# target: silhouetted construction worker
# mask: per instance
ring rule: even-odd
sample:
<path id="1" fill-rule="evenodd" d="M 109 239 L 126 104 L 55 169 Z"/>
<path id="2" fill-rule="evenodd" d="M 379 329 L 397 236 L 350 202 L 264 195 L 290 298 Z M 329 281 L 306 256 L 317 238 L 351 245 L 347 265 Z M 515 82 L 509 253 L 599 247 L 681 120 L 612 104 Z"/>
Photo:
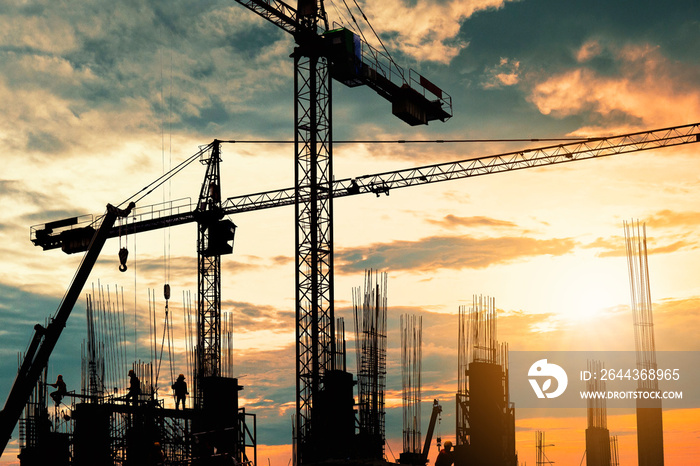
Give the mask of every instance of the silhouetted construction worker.
<path id="1" fill-rule="evenodd" d="M 437 457 L 435 462 L 435 466 L 451 466 L 454 462 L 454 453 L 451 448 L 453 447 L 452 442 L 448 440 L 444 443 L 444 447 L 439 453 Z"/>
<path id="2" fill-rule="evenodd" d="M 131 399 L 134 405 L 138 404 L 138 398 L 140 394 L 140 381 L 133 370 L 129 370 L 128 374 L 130 378 L 129 390 L 126 396 L 127 404 Z"/>
<path id="3" fill-rule="evenodd" d="M 165 464 L 165 456 L 162 449 L 160 442 L 154 442 L 152 446 L 151 452 L 149 453 L 150 459 L 147 464 L 151 464 L 159 466 Z"/>
<path id="4" fill-rule="evenodd" d="M 187 384 L 185 381 L 185 376 L 181 373 L 174 384 L 172 384 L 172 388 L 175 392 L 176 400 L 176 409 L 178 411 L 180 402 L 182 402 L 183 411 L 185 408 L 185 402 L 186 396 L 189 392 L 187 390 Z"/>
<path id="5" fill-rule="evenodd" d="M 58 389 L 50 394 L 51 399 L 52 398 L 56 405 L 59 405 L 62 399 L 67 393 L 67 388 L 62 376 L 63 375 L 58 375 L 56 382 L 51 384 L 46 384 Z"/>

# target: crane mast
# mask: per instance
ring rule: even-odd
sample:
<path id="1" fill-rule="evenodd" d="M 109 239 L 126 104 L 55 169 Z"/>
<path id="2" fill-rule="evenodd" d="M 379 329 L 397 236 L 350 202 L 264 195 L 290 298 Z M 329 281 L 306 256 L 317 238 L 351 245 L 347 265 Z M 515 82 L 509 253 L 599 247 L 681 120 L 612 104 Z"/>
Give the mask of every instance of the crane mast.
<path id="1" fill-rule="evenodd" d="M 229 220 L 222 220 L 224 214 L 221 206 L 220 157 L 220 143 L 215 139 L 209 151 L 205 151 L 200 163 L 207 165 L 205 177 L 201 189 L 195 215 L 198 227 L 197 251 L 198 255 L 198 284 L 197 341 L 195 406 L 201 410 L 203 403 L 202 380 L 207 377 L 220 377 L 221 370 L 221 255 L 231 253 L 233 249 L 228 247 L 228 239 L 232 240 L 235 227 Z"/>
<path id="2" fill-rule="evenodd" d="M 334 359 L 333 260 L 333 197 L 322 195 L 331 191 L 333 177 L 332 164 L 331 90 L 328 62 L 319 45 L 319 35 L 307 34 L 300 31 L 296 36 L 297 46 L 294 51 L 295 121 L 295 191 L 296 297 L 295 301 L 296 335 L 296 437 L 297 453 L 296 464 L 301 464 L 317 449 L 313 447 L 312 410 L 322 388 L 325 374 L 333 369 Z M 315 31 L 318 25 L 319 16 L 315 1 L 299 1 L 298 5 L 304 30 Z"/>

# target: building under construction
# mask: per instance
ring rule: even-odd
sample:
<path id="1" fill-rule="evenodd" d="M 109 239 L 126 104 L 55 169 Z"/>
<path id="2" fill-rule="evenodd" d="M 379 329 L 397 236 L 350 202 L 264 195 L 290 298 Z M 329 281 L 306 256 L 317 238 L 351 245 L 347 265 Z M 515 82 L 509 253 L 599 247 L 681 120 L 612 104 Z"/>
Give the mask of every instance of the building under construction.
<path id="1" fill-rule="evenodd" d="M 633 316 L 637 370 L 641 373 L 657 370 L 652 307 L 647 256 L 646 226 L 638 223 L 624 223 Z M 661 399 L 656 398 L 640 399 L 636 400 L 638 459 L 639 466 L 664 466 L 664 457 L 662 407 Z M 638 381 L 638 392 L 655 392 L 659 390 L 657 378 L 640 377 Z"/>
<path id="2" fill-rule="evenodd" d="M 611 466 L 612 462 L 611 443 L 610 433 L 607 427 L 607 415 L 606 400 L 602 398 L 587 398 L 587 427 L 585 432 L 586 446 L 586 462 L 587 466 Z M 586 381 L 586 390 L 589 392 L 605 392 L 605 381 L 597 377 L 593 377 Z M 600 361 L 588 361 L 587 369 L 590 373 L 601 374 L 603 366 Z"/>
<path id="3" fill-rule="evenodd" d="M 387 273 L 373 273 L 369 271 L 365 272 L 364 292 L 359 287 L 354 290 L 353 297 L 357 369 L 358 400 L 357 404 L 358 418 L 358 442 L 364 447 L 360 450 L 369 458 L 380 460 L 384 458 L 385 436 L 385 401 L 384 397 L 386 384 L 387 314 Z"/>
<path id="4" fill-rule="evenodd" d="M 463 305 L 459 310 L 458 360 L 458 392 L 456 396 L 456 433 L 455 466 L 470 465 L 517 466 L 517 455 L 515 449 L 515 411 L 509 395 L 508 356 L 507 344 L 497 342 L 497 316 L 494 298 L 474 296 L 472 306 L 468 309 Z"/>
<path id="5" fill-rule="evenodd" d="M 195 396 L 182 399 L 182 410 L 166 406 L 166 399 L 170 397 L 174 376 L 171 356 L 169 374 L 158 354 L 163 354 L 166 336 L 170 345 L 172 336 L 167 314 L 163 331 L 163 345 L 157 345 L 155 321 L 151 330 L 151 362 L 128 361 L 124 309 L 117 293 L 116 302 L 101 288 L 87 296 L 87 337 L 82 346 L 80 390 L 48 393 L 47 372 L 43 371 L 20 420 L 20 464 L 29 466 L 48 464 L 69 465 L 141 465 L 160 464 L 185 465 L 210 464 L 256 464 L 256 417 L 238 405 L 238 393 L 242 388 L 235 378 L 228 376 L 232 368 L 230 362 L 230 321 L 225 313 L 223 320 L 223 345 L 224 353 L 221 377 L 199 377 L 191 364 L 180 378 L 197 382 L 189 389 Z M 197 348 L 192 337 L 192 310 L 183 316 L 189 323 L 187 359 L 196 359 Z M 149 320 L 156 316 L 155 301 Z M 159 376 L 161 383 L 161 394 L 157 393 Z M 127 369 L 131 380 L 127 383 Z"/>

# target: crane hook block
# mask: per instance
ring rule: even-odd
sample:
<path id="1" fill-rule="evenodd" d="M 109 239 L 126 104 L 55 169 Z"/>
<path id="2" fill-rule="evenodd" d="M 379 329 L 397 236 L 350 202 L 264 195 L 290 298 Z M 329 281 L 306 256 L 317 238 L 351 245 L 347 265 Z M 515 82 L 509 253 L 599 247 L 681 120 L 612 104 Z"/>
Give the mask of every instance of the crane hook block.
<path id="1" fill-rule="evenodd" d="M 119 270 L 124 273 L 127 269 L 127 265 L 126 264 L 128 256 L 128 252 L 127 248 L 121 248 L 118 254 L 120 262 Z"/>

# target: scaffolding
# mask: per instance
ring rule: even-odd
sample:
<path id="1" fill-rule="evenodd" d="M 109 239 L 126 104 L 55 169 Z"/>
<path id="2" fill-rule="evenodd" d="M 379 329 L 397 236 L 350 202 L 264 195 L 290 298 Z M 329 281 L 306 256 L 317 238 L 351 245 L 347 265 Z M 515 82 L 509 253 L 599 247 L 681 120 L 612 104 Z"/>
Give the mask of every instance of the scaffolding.
<path id="1" fill-rule="evenodd" d="M 546 447 L 553 446 L 555 444 L 545 444 L 545 432 L 541 431 L 536 431 L 536 466 L 548 466 L 553 464 L 554 462 L 548 459 L 546 452 Z"/>
<path id="2" fill-rule="evenodd" d="M 46 369 L 34 390 L 20 423 L 20 462 L 21 466 L 58 465 L 91 466 L 95 464 L 134 466 L 158 463 L 158 458 L 165 458 L 167 464 L 192 466 L 233 457 L 238 464 L 255 465 L 257 461 L 256 446 L 256 416 L 238 407 L 238 392 L 242 389 L 234 378 L 220 376 L 203 379 L 202 389 L 208 394 L 210 402 L 199 409 L 173 409 L 165 407 L 165 398 L 158 395 L 158 364 L 151 361 L 127 361 L 124 305 L 119 293 L 98 284 L 86 298 L 87 337 L 82 346 L 80 390 L 68 391 L 52 410 L 47 405 L 49 401 Z M 223 314 L 223 374 L 230 374 L 233 370 L 232 350 L 233 330 L 230 315 Z M 183 311 L 189 349 L 185 353 L 188 364 L 196 359 L 192 331 L 193 321 L 191 307 Z M 149 293 L 149 333 L 151 358 L 156 358 L 159 350 L 154 341 L 156 336 L 155 305 Z M 132 397 L 127 390 L 127 369 L 131 369 L 138 380 L 138 395 Z M 212 426 L 205 430 L 201 426 Z"/>
<path id="3" fill-rule="evenodd" d="M 363 446 L 363 451 L 369 458 L 380 459 L 384 458 L 385 432 L 385 402 L 384 395 L 386 383 L 387 319 L 387 273 L 374 273 L 370 270 L 365 272 L 364 289 L 357 288 L 353 290 L 353 301 L 355 324 L 356 358 L 357 364 L 359 432 L 360 442 Z"/>

